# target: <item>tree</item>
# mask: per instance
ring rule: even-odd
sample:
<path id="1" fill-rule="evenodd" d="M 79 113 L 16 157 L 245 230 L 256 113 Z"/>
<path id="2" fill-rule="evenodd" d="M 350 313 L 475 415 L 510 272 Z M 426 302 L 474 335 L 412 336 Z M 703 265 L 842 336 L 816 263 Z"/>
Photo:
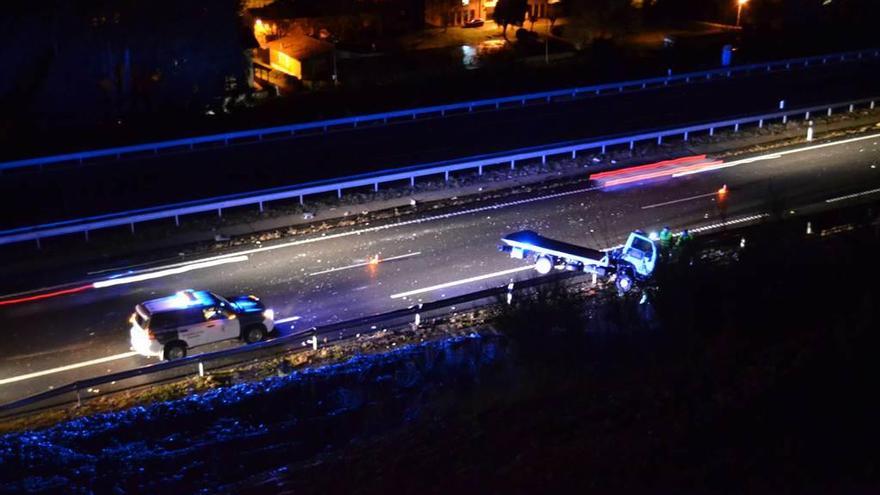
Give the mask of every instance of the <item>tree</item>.
<path id="1" fill-rule="evenodd" d="M 496 23 L 502 26 L 503 30 L 503 37 L 507 40 L 506 32 L 508 25 L 522 26 L 528 6 L 527 0 L 498 0 L 493 16 Z"/>

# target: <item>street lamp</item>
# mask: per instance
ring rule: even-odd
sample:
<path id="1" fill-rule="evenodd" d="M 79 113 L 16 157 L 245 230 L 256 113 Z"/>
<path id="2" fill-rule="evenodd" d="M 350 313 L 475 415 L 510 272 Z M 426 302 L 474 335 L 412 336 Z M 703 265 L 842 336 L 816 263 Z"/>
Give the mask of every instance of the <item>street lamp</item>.
<path id="1" fill-rule="evenodd" d="M 737 0 L 737 7 L 736 26 L 738 27 L 740 26 L 741 14 L 743 6 L 748 3 L 748 0 Z"/>

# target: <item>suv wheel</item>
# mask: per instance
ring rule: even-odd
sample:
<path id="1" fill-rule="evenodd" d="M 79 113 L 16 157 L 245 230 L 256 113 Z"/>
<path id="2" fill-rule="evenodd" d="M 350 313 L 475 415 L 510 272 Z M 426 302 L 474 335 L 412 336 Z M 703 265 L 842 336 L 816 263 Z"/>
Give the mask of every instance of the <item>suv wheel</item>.
<path id="1" fill-rule="evenodd" d="M 244 334 L 244 339 L 246 343 L 251 344 L 261 341 L 265 338 L 266 334 L 265 328 L 261 325 L 255 325 L 245 329 Z"/>
<path id="2" fill-rule="evenodd" d="M 166 345 L 164 351 L 164 360 L 170 360 L 181 359 L 186 357 L 187 352 L 187 348 L 185 344 L 181 342 L 174 342 Z"/>

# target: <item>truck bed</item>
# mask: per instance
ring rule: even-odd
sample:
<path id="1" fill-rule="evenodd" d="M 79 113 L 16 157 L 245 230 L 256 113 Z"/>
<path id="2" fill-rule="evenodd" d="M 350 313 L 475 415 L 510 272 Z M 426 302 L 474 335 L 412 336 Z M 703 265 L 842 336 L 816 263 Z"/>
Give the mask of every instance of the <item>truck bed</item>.
<path id="1" fill-rule="evenodd" d="M 594 264 L 601 261 L 607 255 L 604 252 L 597 250 L 560 241 L 541 236 L 533 231 L 526 230 L 512 233 L 502 237 L 502 242 L 512 247 L 522 248 L 541 253 L 582 260 L 586 263 Z"/>

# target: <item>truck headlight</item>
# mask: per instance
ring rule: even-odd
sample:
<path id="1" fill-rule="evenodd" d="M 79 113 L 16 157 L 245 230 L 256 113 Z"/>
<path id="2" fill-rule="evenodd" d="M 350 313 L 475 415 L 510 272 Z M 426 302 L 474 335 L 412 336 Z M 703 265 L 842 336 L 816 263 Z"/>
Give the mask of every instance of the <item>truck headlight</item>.
<path id="1" fill-rule="evenodd" d="M 266 319 L 274 320 L 274 310 L 272 309 L 267 309 L 263 311 L 263 317 Z"/>

